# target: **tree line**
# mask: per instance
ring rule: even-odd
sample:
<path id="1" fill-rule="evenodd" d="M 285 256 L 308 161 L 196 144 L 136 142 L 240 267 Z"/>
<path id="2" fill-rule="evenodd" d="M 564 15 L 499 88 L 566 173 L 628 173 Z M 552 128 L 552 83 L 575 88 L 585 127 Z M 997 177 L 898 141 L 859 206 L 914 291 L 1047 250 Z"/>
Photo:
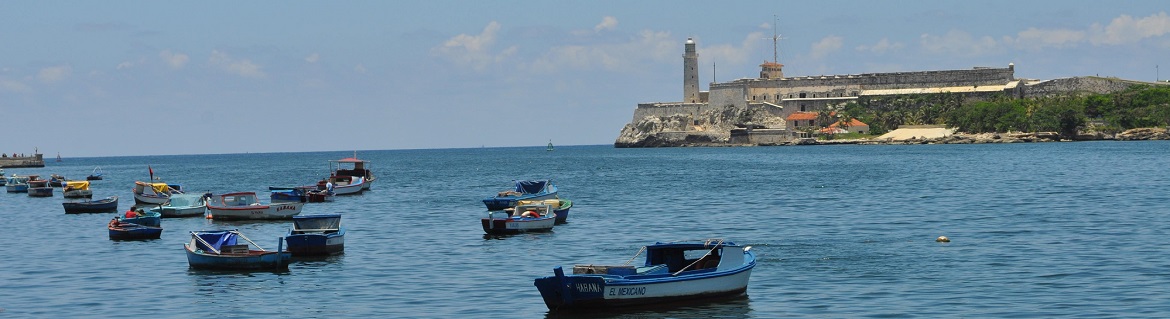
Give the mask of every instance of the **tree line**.
<path id="1" fill-rule="evenodd" d="M 1165 86 L 1135 85 L 1123 91 L 1104 94 L 1070 94 L 1059 96 L 1019 99 L 999 94 L 988 98 L 967 100 L 961 95 L 952 93 L 865 97 L 824 112 L 826 116 L 834 111 L 837 118 L 847 123 L 853 117 L 870 125 L 871 134 L 883 134 L 902 125 L 945 125 L 969 133 L 983 133 L 1016 131 L 1027 132 L 1057 132 L 1063 136 L 1072 137 L 1092 123 L 1093 130 L 1105 132 L 1118 132 L 1132 128 L 1165 126 L 1170 125 L 1170 87 Z"/>

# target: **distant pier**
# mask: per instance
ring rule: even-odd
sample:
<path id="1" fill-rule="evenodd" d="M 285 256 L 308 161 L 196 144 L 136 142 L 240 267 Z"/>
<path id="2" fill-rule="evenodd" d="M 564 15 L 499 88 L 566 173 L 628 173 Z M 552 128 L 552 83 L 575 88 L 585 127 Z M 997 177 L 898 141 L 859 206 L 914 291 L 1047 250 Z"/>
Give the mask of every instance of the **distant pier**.
<path id="1" fill-rule="evenodd" d="M 45 166 L 43 158 L 43 154 L 38 153 L 31 156 L 0 157 L 0 168 L 37 168 Z"/>

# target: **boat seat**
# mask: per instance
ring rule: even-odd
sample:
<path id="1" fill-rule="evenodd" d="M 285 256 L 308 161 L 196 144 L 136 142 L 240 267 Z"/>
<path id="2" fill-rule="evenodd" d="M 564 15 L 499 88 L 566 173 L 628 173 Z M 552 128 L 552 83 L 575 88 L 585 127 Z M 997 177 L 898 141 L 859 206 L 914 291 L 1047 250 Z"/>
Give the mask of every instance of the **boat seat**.
<path id="1" fill-rule="evenodd" d="M 237 245 L 225 245 L 221 247 L 222 249 L 220 250 L 222 254 L 248 254 L 249 250 L 248 245 L 244 244 Z"/>

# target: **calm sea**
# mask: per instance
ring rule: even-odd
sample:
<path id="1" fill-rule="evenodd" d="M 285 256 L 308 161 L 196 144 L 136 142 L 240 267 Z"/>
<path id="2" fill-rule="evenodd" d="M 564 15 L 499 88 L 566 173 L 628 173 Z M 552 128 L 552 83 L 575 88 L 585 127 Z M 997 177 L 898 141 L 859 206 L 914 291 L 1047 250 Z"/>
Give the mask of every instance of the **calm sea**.
<path id="1" fill-rule="evenodd" d="M 643 245 L 659 241 L 718 238 L 753 246 L 759 257 L 746 297 L 718 303 L 595 314 L 588 317 L 641 318 L 776 318 L 780 317 L 937 318 L 1170 317 L 1170 191 L 1170 141 L 1024 144 L 623 149 L 606 146 L 564 146 L 547 153 L 543 147 L 424 150 L 363 151 L 379 179 L 369 193 L 306 206 L 303 213 L 342 213 L 348 230 L 344 255 L 294 262 L 286 273 L 189 271 L 182 246 L 191 230 L 238 229 L 270 250 L 291 226 L 290 221 L 224 222 L 198 218 L 164 219 L 161 240 L 117 242 L 108 240 L 105 225 L 115 214 L 64 215 L 60 189 L 52 199 L 0 194 L 0 318 L 156 317 L 167 318 L 538 318 L 548 316 L 532 279 L 551 274 L 554 265 L 621 264 Z M 135 157 L 69 158 L 38 169 L 6 169 L 7 173 L 84 177 L 100 165 L 107 179 L 93 183 L 95 197 L 119 195 L 123 211 L 132 204 L 132 182 L 147 179 L 149 165 L 159 177 L 190 190 L 266 192 L 267 187 L 308 184 L 327 175 L 328 160 L 352 156 L 352 152 L 319 152 Z M 553 179 L 574 204 L 569 222 L 549 233 L 485 239 L 478 220 L 485 213 L 480 199 L 510 187 L 512 179 Z M 951 243 L 935 243 L 937 236 L 949 236 Z"/>

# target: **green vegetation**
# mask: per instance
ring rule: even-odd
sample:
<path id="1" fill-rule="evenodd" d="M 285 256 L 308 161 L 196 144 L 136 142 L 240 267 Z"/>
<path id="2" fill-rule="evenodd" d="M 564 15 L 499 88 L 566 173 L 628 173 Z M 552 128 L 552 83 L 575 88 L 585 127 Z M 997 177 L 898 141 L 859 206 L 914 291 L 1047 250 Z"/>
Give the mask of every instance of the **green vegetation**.
<path id="1" fill-rule="evenodd" d="M 1170 87 L 1164 86 L 1153 87 L 1143 85 L 1132 87 L 1124 91 L 1108 94 L 1088 94 L 1026 99 L 1018 99 L 1001 96 L 975 101 L 964 101 L 961 95 L 953 94 L 926 94 L 865 98 L 840 106 L 838 114 L 841 119 L 855 118 L 870 125 L 871 134 L 882 134 L 903 125 L 939 124 L 958 128 L 961 132 L 977 133 L 1017 131 L 1028 132 L 1057 132 L 1063 136 L 1072 136 L 1089 123 L 1096 123 L 1095 130 L 1113 132 L 1134 128 L 1165 126 L 1170 125 Z"/>

